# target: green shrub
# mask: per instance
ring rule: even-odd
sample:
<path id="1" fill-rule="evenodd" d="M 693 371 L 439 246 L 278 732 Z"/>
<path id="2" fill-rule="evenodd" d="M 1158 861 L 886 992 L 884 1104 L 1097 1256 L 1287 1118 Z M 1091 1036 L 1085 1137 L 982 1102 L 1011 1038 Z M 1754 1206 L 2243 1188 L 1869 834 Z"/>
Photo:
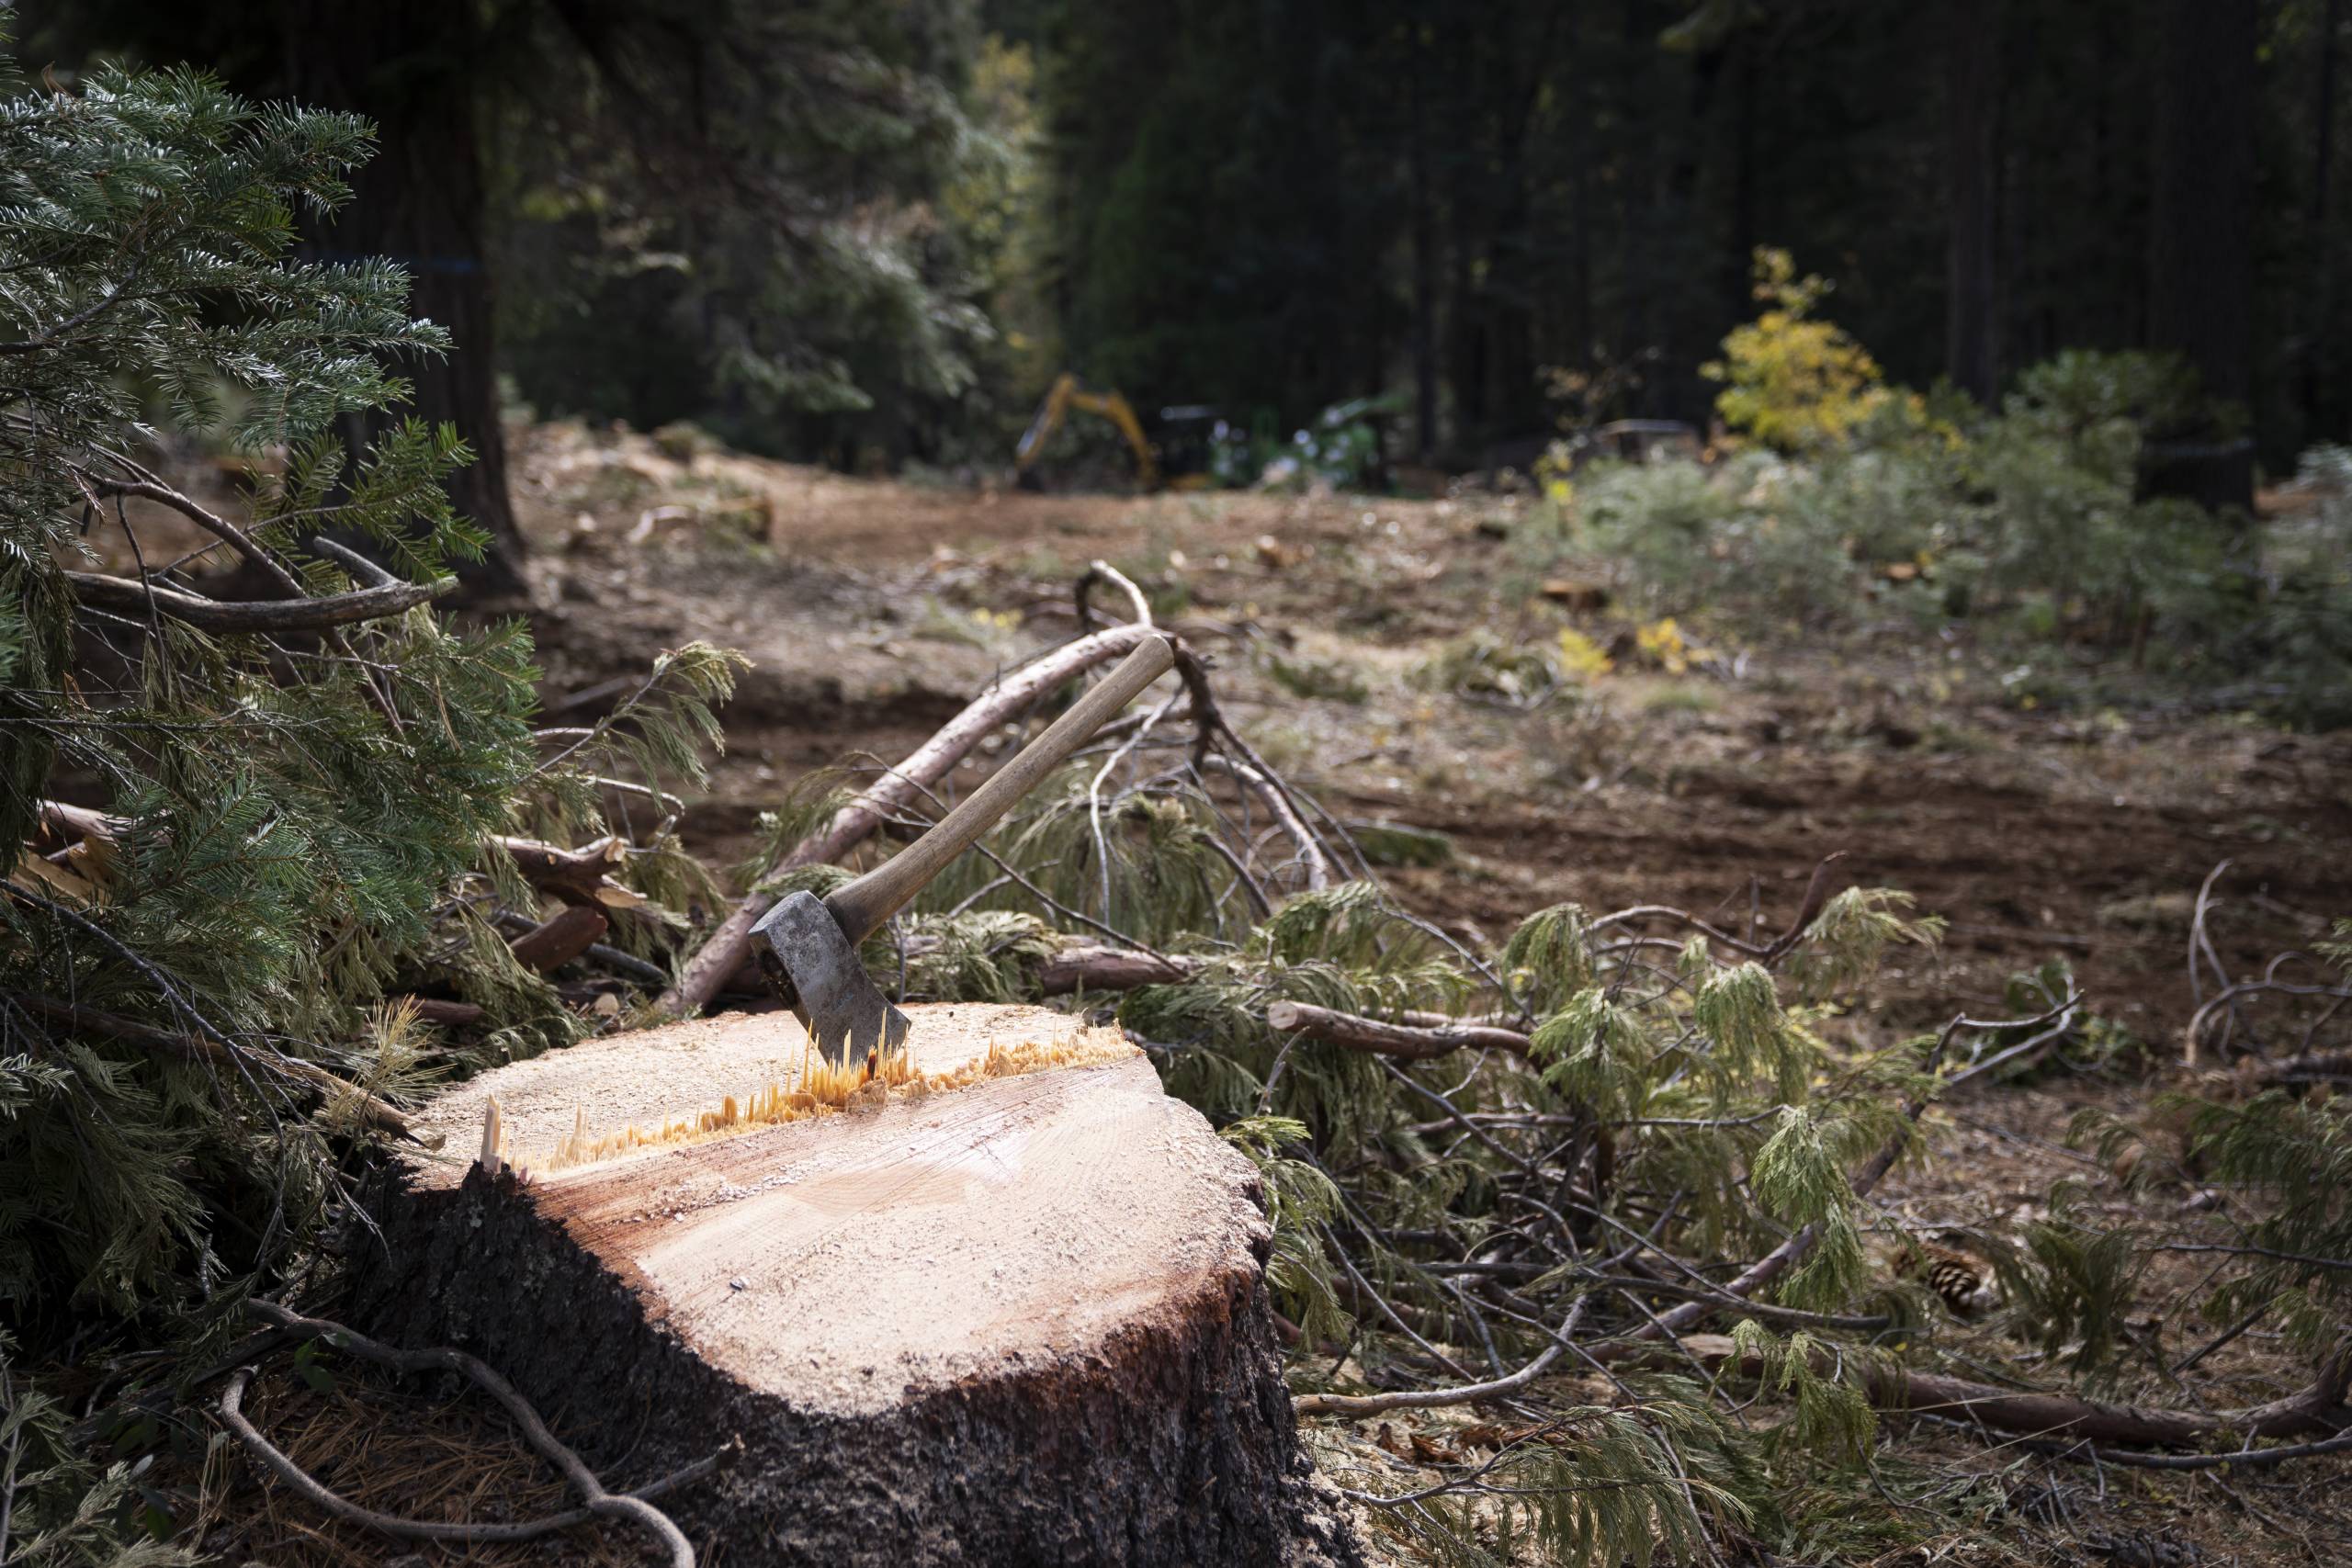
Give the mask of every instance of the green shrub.
<path id="1" fill-rule="evenodd" d="M 1590 465 L 1548 503 L 1549 524 L 1521 530 L 1521 570 L 1539 572 L 1563 549 L 1594 550 L 1612 561 L 1619 592 L 1651 614 L 1713 615 L 1746 628 L 1852 629 L 1879 615 L 1972 623 L 1996 640 L 2020 645 L 2062 641 L 2081 651 L 2130 660 L 2157 677 L 2194 682 L 2220 700 L 2320 728 L 2352 722 L 2352 502 L 2346 502 L 2346 448 L 2319 448 L 2305 460 L 2304 478 L 2323 503 L 2285 518 L 2249 525 L 2179 500 L 2139 498 L 2140 451 L 2150 435 L 2197 413 L 2195 383 L 2176 362 L 2152 355 L 2071 351 L 2024 373 L 1996 415 L 1950 399 L 1935 407 L 1895 400 L 1804 441 L 1802 457 L 1747 449 L 1713 466 L 1688 459 Z"/>

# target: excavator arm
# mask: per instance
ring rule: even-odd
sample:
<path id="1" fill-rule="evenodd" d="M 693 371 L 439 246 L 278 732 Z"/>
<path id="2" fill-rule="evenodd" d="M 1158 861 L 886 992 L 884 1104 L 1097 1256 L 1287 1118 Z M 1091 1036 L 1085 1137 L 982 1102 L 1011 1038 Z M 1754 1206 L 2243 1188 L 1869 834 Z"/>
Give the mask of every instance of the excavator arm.
<path id="1" fill-rule="evenodd" d="M 1159 463 L 1138 419 L 1125 397 L 1116 390 L 1099 393 L 1083 389 L 1074 374 L 1065 372 L 1055 381 L 1016 448 L 1016 469 L 1025 474 L 1033 468 L 1054 432 L 1059 428 L 1072 409 L 1106 418 L 1121 433 L 1136 457 L 1138 484 L 1147 491 L 1159 487 Z"/>

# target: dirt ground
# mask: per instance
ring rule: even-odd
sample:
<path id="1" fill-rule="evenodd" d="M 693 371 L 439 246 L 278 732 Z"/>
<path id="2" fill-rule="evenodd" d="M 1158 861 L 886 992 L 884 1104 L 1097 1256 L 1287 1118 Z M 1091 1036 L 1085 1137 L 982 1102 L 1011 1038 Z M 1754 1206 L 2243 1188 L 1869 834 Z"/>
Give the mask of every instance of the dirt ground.
<path id="1" fill-rule="evenodd" d="M 729 750 L 683 818 L 687 844 L 719 864 L 734 861 L 790 781 L 814 769 L 902 758 L 1001 669 L 1074 630 L 1070 584 L 1097 558 L 1136 579 L 1168 624 L 1211 659 L 1221 704 L 1256 747 L 1343 819 L 1431 830 L 1437 863 L 1383 871 L 1403 902 L 1462 933 L 1495 940 L 1544 904 L 1676 904 L 1726 926 L 1781 930 L 1820 860 L 1842 852 L 1842 879 L 1904 889 L 1949 926 L 1940 951 L 1887 972 L 1853 1027 L 1913 1032 L 2001 1005 L 2007 977 L 2055 959 L 2071 968 L 2095 1012 L 2141 1042 L 2111 1071 L 1965 1091 L 1934 1115 L 1934 1157 L 1888 1181 L 1878 1200 L 1910 1225 L 2001 1228 L 2038 1211 L 2053 1179 L 2079 1177 L 2097 1212 L 2201 1201 L 2186 1180 L 2132 1195 L 2064 1139 L 2075 1111 L 2144 1111 L 2192 1011 L 2186 953 L 2197 890 L 2219 864 L 2211 934 L 2232 974 L 2250 974 L 2352 908 L 2352 734 L 2300 736 L 2157 694 L 2108 706 L 2023 699 L 1996 653 L 1894 623 L 1828 643 L 1794 633 L 1744 642 L 1703 623 L 1680 628 L 1697 651 L 1679 672 L 1639 653 L 1642 624 L 1602 565 L 1527 549 L 1528 502 L 1478 492 L 1423 502 L 1355 497 L 1034 495 L 862 480 L 620 433 L 556 423 L 515 431 L 512 454 L 548 708 L 573 723 L 611 704 L 659 650 L 699 637 L 740 649 L 754 661 L 725 718 Z M 1882 1563 L 2319 1564 L 2352 1557 L 2352 1521 L 2333 1496 L 2328 1461 L 2248 1476 L 2122 1474 L 1920 1426 L 1889 1459 L 1889 1507 L 1914 1511 L 1968 1486 L 1998 1493 L 1997 1527 L 1889 1553 Z M 310 1388 L 278 1370 L 256 1389 L 267 1423 L 380 1507 L 527 1512 L 555 1500 L 548 1474 L 464 1402 L 443 1405 L 345 1368 L 343 1383 Z M 1428 672 L 1473 632 L 1505 647 L 1552 643 L 1565 627 L 1614 656 L 1614 668 L 1539 701 L 1456 693 Z M 219 1538 L 270 1562 L 329 1562 L 398 1556 L 281 1498 Z M 2143 1282 L 2148 1356 L 2160 1364 L 2212 1332 L 2184 1310 L 2202 1270 L 2169 1257 Z M 2308 1375 L 2257 1333 L 2203 1363 L 2215 1403 L 2255 1404 Z M 1440 1479 L 1357 1432 L 1326 1428 L 1319 1440 L 1355 1486 L 1401 1493 Z M 625 1534 L 582 1530 L 531 1549 L 425 1554 L 402 1562 L 626 1562 L 638 1554 Z M 2021 1347 L 1986 1344 L 1987 1376 L 2033 1376 Z"/>
<path id="2" fill-rule="evenodd" d="M 554 705 L 628 675 L 656 649 L 700 637 L 742 649 L 755 664 L 726 716 L 729 753 L 684 820 L 689 840 L 729 859 L 786 778 L 824 764 L 904 756 L 1003 664 L 1070 632 L 1069 583 L 1095 558 L 1129 572 L 1216 664 L 1220 700 L 1256 745 L 1344 818 L 1436 829 L 1453 841 L 1448 863 L 1388 874 L 1408 903 L 1459 930 L 1498 938 L 1532 909 L 1569 898 L 1597 909 L 1660 901 L 1778 931 L 1820 858 L 1838 852 L 1851 881 L 1903 888 L 1951 925 L 1940 957 L 1888 977 L 1879 1002 L 1906 1027 L 1999 1000 L 2006 976 L 2057 958 L 2071 965 L 2099 1011 L 2169 1051 L 2190 1011 L 2185 942 L 2198 886 L 2223 861 L 2213 935 L 2233 971 L 2309 942 L 2352 904 L 2352 733 L 2312 737 L 2157 701 L 2131 708 L 2028 707 L 2009 698 L 1996 655 L 1895 626 L 1844 640 L 1735 647 L 1679 677 L 1620 658 L 1616 671 L 1526 712 L 1426 689 L 1415 673 L 1452 640 L 1480 628 L 1546 642 L 1564 626 L 1621 647 L 1641 616 L 1615 606 L 1573 612 L 1550 603 L 1510 536 L 1522 503 L 1483 494 L 1436 502 L 1245 495 L 1130 497 L 921 489 L 705 452 L 675 462 L 644 437 L 547 425 L 525 434 L 516 457 L 525 525 L 538 546 L 537 623 Z M 1552 564 L 1546 577 L 1605 585 L 1598 563 Z M 1348 685 L 1336 694 L 1301 694 L 1300 667 Z"/>
<path id="3" fill-rule="evenodd" d="M 2018 697 L 1997 654 L 1893 623 L 1828 644 L 1795 634 L 1742 644 L 1702 624 L 1681 629 L 1713 653 L 1676 673 L 1637 656 L 1641 614 L 1587 591 L 1613 589 L 1603 564 L 1533 556 L 1518 542 L 1529 503 L 1479 492 L 1424 502 L 1356 497 L 1039 495 L 867 481 L 556 424 L 526 432 L 517 452 L 549 702 L 592 706 L 657 649 L 700 637 L 742 649 L 755 663 L 727 718 L 729 752 L 684 818 L 689 843 L 730 860 L 786 782 L 812 768 L 903 757 L 1002 666 L 1073 630 L 1069 584 L 1096 558 L 1134 577 L 1168 623 L 1212 658 L 1221 702 L 1251 741 L 1343 819 L 1434 830 L 1451 854 L 1384 873 L 1407 904 L 1463 933 L 1498 940 L 1529 911 L 1565 899 L 1600 909 L 1663 902 L 1771 932 L 1786 924 L 1816 863 L 1838 852 L 1845 880 L 1904 889 L 1949 926 L 1939 953 L 1886 973 L 1868 1010 L 1876 1029 L 1930 1030 L 1959 1010 L 1999 1010 L 2008 976 L 2056 959 L 2072 970 L 2095 1012 L 2142 1043 L 2131 1071 L 1967 1093 L 1938 1114 L 1935 1159 L 1889 1183 L 1881 1200 L 1912 1224 L 2012 1228 L 2063 1175 L 2084 1178 L 2098 1209 L 2192 1201 L 2185 1184 L 2132 1197 L 2064 1141 L 2077 1109 L 2139 1114 L 2157 1088 L 2139 1068 L 2177 1060 L 2192 1002 L 2185 952 L 2198 888 L 2219 865 L 2211 935 L 2233 975 L 2310 942 L 2352 905 L 2352 734 L 2301 736 L 2154 693 L 2108 707 Z M 2352 1547 L 2352 1526 L 2300 1489 L 2286 1502 L 2214 1477 L 2108 1483 L 2066 1461 L 1921 1430 L 1905 1451 L 1973 1472 L 2011 1496 L 2021 1532 L 1889 1562 L 2322 1562 Z M 1615 655 L 1615 669 L 1538 704 L 1432 688 L 1429 666 L 1473 631 L 1515 645 L 1552 641 L 1566 626 Z M 2251 1335 L 2205 1364 L 2233 1402 L 2270 1397 L 2300 1374 Z M 2207 1330 L 2161 1303 L 2193 1293 L 2200 1271 L 2168 1258 L 2148 1277 L 2150 1356 L 2199 1343 Z M 1358 1483 L 1405 1491 L 1435 1478 L 1401 1464 Z M 1351 1451 L 1385 1463 L 1365 1432 Z"/>

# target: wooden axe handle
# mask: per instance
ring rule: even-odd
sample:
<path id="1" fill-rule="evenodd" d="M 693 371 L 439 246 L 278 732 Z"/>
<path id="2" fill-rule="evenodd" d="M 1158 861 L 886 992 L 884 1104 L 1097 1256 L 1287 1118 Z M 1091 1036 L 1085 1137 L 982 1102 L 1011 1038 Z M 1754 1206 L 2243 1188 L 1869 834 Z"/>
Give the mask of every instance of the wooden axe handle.
<path id="1" fill-rule="evenodd" d="M 1099 728 L 1174 663 L 1174 650 L 1164 636 L 1148 636 L 1105 679 L 1087 692 L 1033 742 L 992 775 L 925 833 L 883 864 L 837 890 L 823 900 L 853 946 L 870 936 L 957 857 L 980 839 L 1017 802 L 1089 740 Z"/>

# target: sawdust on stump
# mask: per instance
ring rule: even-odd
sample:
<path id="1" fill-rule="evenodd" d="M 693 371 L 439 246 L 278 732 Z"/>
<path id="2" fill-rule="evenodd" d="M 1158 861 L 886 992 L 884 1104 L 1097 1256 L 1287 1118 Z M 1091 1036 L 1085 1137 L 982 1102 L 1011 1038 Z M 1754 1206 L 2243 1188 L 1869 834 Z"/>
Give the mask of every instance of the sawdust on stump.
<path id="1" fill-rule="evenodd" d="M 806 1037 L 789 1014 L 731 1015 L 609 1038 L 502 1068 L 438 1096 L 419 1121 L 447 1135 L 447 1156 L 412 1153 L 385 1179 L 372 1209 L 382 1238 L 354 1236 L 361 1317 L 403 1343 L 455 1342 L 482 1354 L 554 1416 L 643 1434 L 629 1471 L 659 1472 L 739 1439 L 743 1457 L 725 1474 L 665 1505 L 729 1562 L 1353 1562 L 1354 1547 L 1321 1504 L 1295 1441 L 1261 1273 L 1269 1241 L 1251 1167 L 1160 1086 L 1149 1062 L 1114 1034 L 1042 1008 L 947 1005 L 915 1008 L 907 1061 L 823 1105 L 808 1095 Z M 472 1160 L 493 1097 L 507 1165 L 493 1178 Z"/>

